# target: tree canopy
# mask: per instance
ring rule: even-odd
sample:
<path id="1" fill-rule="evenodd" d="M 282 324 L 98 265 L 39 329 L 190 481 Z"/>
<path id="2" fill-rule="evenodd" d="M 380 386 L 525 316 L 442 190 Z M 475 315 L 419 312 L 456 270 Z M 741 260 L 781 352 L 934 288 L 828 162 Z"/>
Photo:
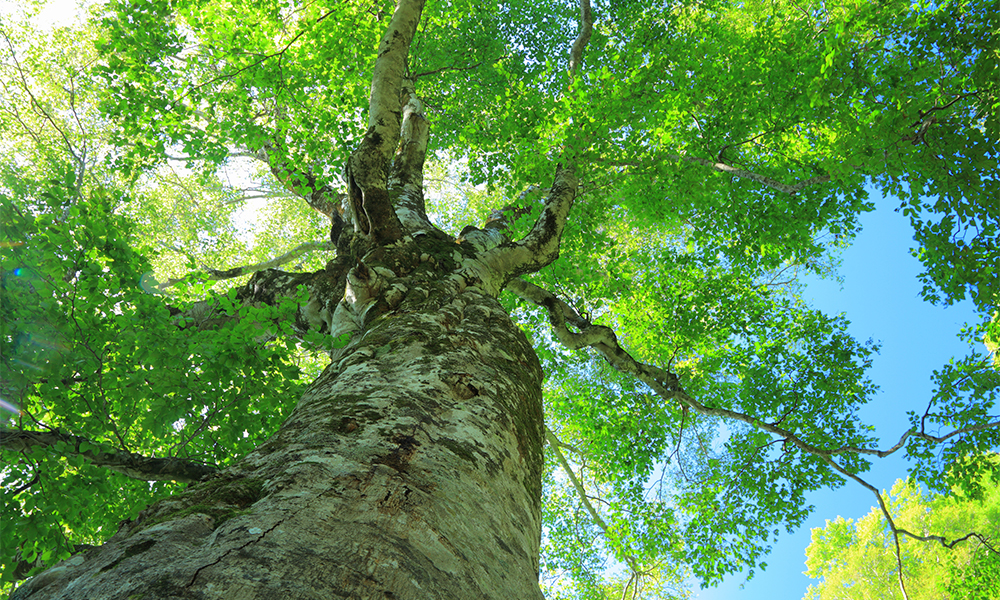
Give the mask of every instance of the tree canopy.
<path id="1" fill-rule="evenodd" d="M 872 459 L 905 451 L 913 480 L 938 492 L 978 499 L 1000 438 L 995 402 L 1000 376 L 980 343 L 1000 339 L 1000 211 L 997 154 L 1000 131 L 1000 10 L 995 0 L 798 2 L 789 0 L 640 2 L 600 1 L 426 2 L 407 52 L 394 124 L 371 119 L 380 44 L 396 6 L 380 0 L 317 1 L 113 0 L 91 6 L 82 22 L 42 32 L 30 20 L 43 6 L 29 3 L 3 17 L 0 67 L 2 354 L 4 536 L 2 581 L 13 581 L 104 540 L 148 503 L 177 493 L 263 444 L 292 410 L 303 388 L 349 339 L 313 328 L 303 316 L 316 273 L 350 248 L 336 246 L 354 197 L 380 185 L 359 175 L 389 168 L 358 164 L 358 147 L 385 142 L 394 125 L 429 158 L 420 178 L 404 183 L 423 189 L 429 220 L 454 241 L 476 244 L 497 232 L 547 248 L 545 260 L 524 263 L 503 285 L 502 301 L 532 340 L 545 372 L 546 477 L 543 481 L 543 581 L 551 598 L 680 592 L 691 575 L 709 585 L 734 572 L 763 568 L 770 543 L 809 514 L 808 492 L 849 482 L 884 496 L 862 478 Z M 854 237 L 871 188 L 895 198 L 912 223 L 926 301 L 947 304 L 969 298 L 982 318 L 963 331 L 971 350 L 934 373 L 938 390 L 899 438 L 880 444 L 856 413 L 877 394 L 865 371 L 878 346 L 851 338 L 844 318 L 813 310 L 799 297 L 800 274 L 835 276 L 837 251 Z M 263 300 L 253 292 L 278 278 L 290 293 Z M 403 193 L 382 203 L 403 215 L 413 200 Z M 889 521 L 894 543 L 907 533 Z"/>

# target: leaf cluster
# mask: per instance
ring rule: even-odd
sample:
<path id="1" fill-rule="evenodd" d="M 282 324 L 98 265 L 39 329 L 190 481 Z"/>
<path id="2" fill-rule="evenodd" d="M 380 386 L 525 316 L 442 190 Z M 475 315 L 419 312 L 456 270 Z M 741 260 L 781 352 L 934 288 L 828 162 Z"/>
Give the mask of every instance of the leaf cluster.
<path id="1" fill-rule="evenodd" d="M 116 210 L 122 205 L 117 190 L 96 188 L 77 198 L 72 167 L 64 180 L 5 180 L 0 195 L 4 228 L 0 242 L 2 313 L 0 374 L 6 419 L 17 430 L 60 431 L 87 439 L 88 448 L 202 462 L 220 467 L 249 451 L 276 429 L 297 396 L 299 371 L 287 345 L 268 343 L 278 331 L 278 323 L 296 310 L 295 302 L 276 308 L 250 309 L 233 304 L 233 294 L 216 297 L 207 304 L 219 323 L 196 322 L 151 290 L 144 276 L 151 271 L 147 248 L 135 238 L 131 223 Z M 76 543 L 99 543 L 115 532 L 117 522 L 132 515 L 151 499 L 176 490 L 177 485 L 131 481 L 90 464 L 57 445 L 20 453 L 4 450 L 4 520 L 19 537 L 2 547 L 3 579 L 9 582 L 24 560 L 39 569 L 57 558 L 65 558 Z"/>

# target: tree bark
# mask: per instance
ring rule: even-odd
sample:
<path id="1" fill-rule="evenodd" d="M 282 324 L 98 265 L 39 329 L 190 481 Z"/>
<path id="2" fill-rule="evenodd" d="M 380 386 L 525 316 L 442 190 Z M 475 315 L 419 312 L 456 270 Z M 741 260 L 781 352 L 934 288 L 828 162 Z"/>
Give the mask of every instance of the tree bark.
<path id="1" fill-rule="evenodd" d="M 531 346 L 494 297 L 466 277 L 456 276 L 471 259 L 429 235 L 392 253 L 379 267 L 360 264 L 352 270 L 342 309 L 356 315 L 360 323 L 347 347 L 309 388 L 286 423 L 269 441 L 227 470 L 145 510 L 103 546 L 75 556 L 32 578 L 12 595 L 15 600 L 53 598 L 151 599 L 362 598 L 540 598 L 538 576 L 543 425 L 541 402 L 541 368 Z"/>

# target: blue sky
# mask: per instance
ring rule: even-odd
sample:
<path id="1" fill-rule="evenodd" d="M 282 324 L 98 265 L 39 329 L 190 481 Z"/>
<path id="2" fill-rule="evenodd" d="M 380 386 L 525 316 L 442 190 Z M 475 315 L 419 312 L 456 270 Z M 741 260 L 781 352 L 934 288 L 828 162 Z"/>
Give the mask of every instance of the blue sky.
<path id="1" fill-rule="evenodd" d="M 932 390 L 931 373 L 952 358 L 966 355 L 969 347 L 955 337 L 963 323 L 975 321 L 970 302 L 946 308 L 930 305 L 920 299 L 921 285 L 916 278 L 921 269 L 918 261 L 907 250 L 913 245 L 912 232 L 907 219 L 893 210 L 899 204 L 873 193 L 876 210 L 861 216 L 863 230 L 844 254 L 840 272 L 844 279 L 843 286 L 835 281 L 810 280 L 805 295 L 812 305 L 829 314 L 844 313 L 851 322 L 849 331 L 859 340 L 873 339 L 882 343 L 881 351 L 874 359 L 871 377 L 880 388 L 878 396 L 860 413 L 864 421 L 875 426 L 883 448 L 891 446 L 907 428 L 906 410 L 923 410 Z M 808 585 L 815 582 L 804 575 L 805 549 L 810 541 L 810 529 L 837 517 L 858 518 L 869 512 L 875 503 L 875 496 L 851 481 L 837 490 L 821 490 L 808 498 L 816 507 L 810 519 L 800 530 L 779 540 L 767 560 L 768 569 L 740 588 L 743 578 L 733 577 L 718 587 L 695 593 L 698 600 L 781 600 L 802 598 Z M 900 455 L 876 461 L 866 479 L 880 489 L 889 489 L 897 478 L 905 477 L 907 465 Z"/>

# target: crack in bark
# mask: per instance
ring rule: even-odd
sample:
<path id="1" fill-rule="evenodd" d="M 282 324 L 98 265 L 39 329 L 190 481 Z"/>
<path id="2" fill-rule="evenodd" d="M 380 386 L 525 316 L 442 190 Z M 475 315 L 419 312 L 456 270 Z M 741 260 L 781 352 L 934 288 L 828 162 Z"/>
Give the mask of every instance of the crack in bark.
<path id="1" fill-rule="evenodd" d="M 275 529 L 287 519 L 287 517 L 278 521 L 268 529 L 263 531 L 259 534 L 249 534 L 260 536 L 251 540 L 240 546 L 231 548 L 222 554 L 215 560 L 198 568 L 193 575 L 189 583 L 184 586 L 189 589 L 194 585 L 197 578 L 201 571 L 205 569 L 220 563 L 228 556 L 232 553 L 240 551 L 260 541 L 269 533 Z"/>

